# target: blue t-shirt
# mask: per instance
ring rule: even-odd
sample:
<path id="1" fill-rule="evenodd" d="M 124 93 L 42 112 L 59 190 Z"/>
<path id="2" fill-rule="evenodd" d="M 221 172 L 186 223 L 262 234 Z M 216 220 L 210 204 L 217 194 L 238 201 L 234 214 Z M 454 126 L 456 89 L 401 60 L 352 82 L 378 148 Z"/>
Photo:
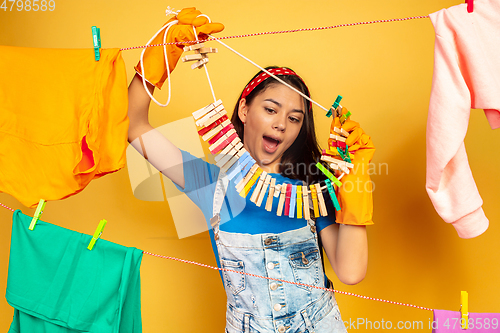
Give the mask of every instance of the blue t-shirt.
<path id="1" fill-rule="evenodd" d="M 225 200 L 220 213 L 221 217 L 220 230 L 228 232 L 253 234 L 272 233 L 278 233 L 298 229 L 307 225 L 307 221 L 303 219 L 292 218 L 284 215 L 277 217 L 276 213 L 279 197 L 273 197 L 273 209 L 269 212 L 265 208 L 267 193 L 261 207 L 250 201 L 253 192 L 256 186 L 254 185 L 246 198 L 241 197 L 234 187 L 238 177 L 234 177 L 228 185 Z M 192 155 L 185 151 L 181 150 L 185 183 L 184 189 L 176 185 L 176 187 L 187 195 L 202 211 L 208 223 L 213 215 L 213 201 L 216 184 L 220 168 Z M 325 199 L 328 212 L 327 217 L 317 217 L 316 224 L 318 232 L 327 226 L 335 223 L 335 212 L 331 200 Z M 296 185 L 302 185 L 303 181 L 291 179 L 275 173 L 270 173 L 272 177 L 276 179 L 276 184 L 289 183 Z"/>
<path id="2" fill-rule="evenodd" d="M 273 196 L 273 208 L 270 212 L 265 209 L 266 200 L 268 196 L 266 192 L 264 201 L 260 207 L 249 200 L 256 186 L 254 185 L 246 198 L 240 196 L 235 187 L 239 177 L 235 176 L 228 185 L 225 198 L 220 213 L 220 230 L 228 232 L 253 234 L 270 233 L 278 233 L 298 229 L 307 225 L 306 219 L 291 218 L 285 215 L 277 216 L 276 212 L 279 198 Z M 192 155 L 185 151 L 181 150 L 185 183 L 184 189 L 174 183 L 177 188 L 188 196 L 202 211 L 206 219 L 211 239 L 212 246 L 218 267 L 221 267 L 217 248 L 214 241 L 214 234 L 209 221 L 213 216 L 213 201 L 216 184 L 220 168 Z M 335 223 L 335 212 L 332 201 L 326 198 L 325 202 L 328 213 L 327 217 L 317 217 L 316 222 L 316 228 L 318 232 L 330 225 Z M 296 185 L 303 185 L 302 181 L 291 179 L 275 173 L 270 173 L 272 177 L 276 179 L 276 184 L 289 183 Z M 327 287 L 327 279 L 325 274 L 325 287 Z M 220 275 L 222 280 L 222 274 L 219 270 Z"/>

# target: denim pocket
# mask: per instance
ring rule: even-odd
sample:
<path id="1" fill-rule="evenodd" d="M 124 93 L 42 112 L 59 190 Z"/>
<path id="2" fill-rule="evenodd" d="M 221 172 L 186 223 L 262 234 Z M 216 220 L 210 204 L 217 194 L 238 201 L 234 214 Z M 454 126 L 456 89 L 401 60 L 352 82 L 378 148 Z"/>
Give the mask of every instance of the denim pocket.
<path id="1" fill-rule="evenodd" d="M 221 258 L 221 262 L 222 268 L 224 268 L 233 271 L 229 271 L 223 270 L 223 276 L 225 281 L 226 287 L 230 288 L 234 295 L 236 295 L 245 289 L 245 283 L 246 279 L 244 274 L 236 273 L 237 272 L 244 273 L 244 262 L 241 260 L 233 260 L 225 259 Z"/>
<path id="2" fill-rule="evenodd" d="M 320 280 L 320 257 L 319 252 L 317 248 L 310 248 L 299 252 L 294 253 L 289 256 L 290 265 L 291 265 L 295 281 L 296 282 L 310 285 L 317 286 Z M 312 288 L 307 286 L 297 285 L 297 287 L 310 291 Z"/>

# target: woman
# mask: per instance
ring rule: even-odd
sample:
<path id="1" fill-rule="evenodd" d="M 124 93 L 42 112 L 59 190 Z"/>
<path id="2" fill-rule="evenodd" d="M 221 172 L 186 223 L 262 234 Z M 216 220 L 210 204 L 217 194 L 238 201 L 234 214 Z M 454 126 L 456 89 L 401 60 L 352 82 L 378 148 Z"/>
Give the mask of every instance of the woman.
<path id="1" fill-rule="evenodd" d="M 315 220 L 294 219 L 269 212 L 249 201 L 251 193 L 244 199 L 237 194 L 233 180 L 229 183 L 225 197 L 226 205 L 221 205 L 219 222 L 213 226 L 217 262 L 221 267 L 237 271 L 321 287 L 329 285 L 324 273 L 318 241 L 320 240 L 331 264 L 340 281 L 347 284 L 356 284 L 364 278 L 367 265 L 367 243 L 365 226 L 336 224 L 334 210 L 329 208 L 329 215 Z M 316 140 L 313 117 L 310 103 L 290 88 L 260 72 L 245 87 L 235 108 L 231 120 L 246 149 L 259 166 L 275 178 L 277 184 L 309 184 L 320 181 L 314 166 L 321 154 Z M 243 275 L 235 272 L 222 271 L 227 297 L 226 332 L 346 332 L 333 293 L 307 286 L 286 283 Z M 159 170 L 168 177 L 198 205 L 208 220 L 219 213 L 213 204 L 216 182 L 220 169 L 180 150 L 152 128 L 147 119 L 150 98 L 144 89 L 141 77 L 137 74 L 129 86 L 129 141 Z M 267 69 L 309 97 L 308 88 L 297 74 L 288 68 L 274 67 Z M 178 14 L 179 21 L 188 15 L 192 23 L 201 13 L 189 8 Z M 147 87 L 152 95 L 155 87 L 148 83 Z M 147 78 L 157 86 L 162 85 Z M 165 77 L 163 72 L 158 77 Z"/>

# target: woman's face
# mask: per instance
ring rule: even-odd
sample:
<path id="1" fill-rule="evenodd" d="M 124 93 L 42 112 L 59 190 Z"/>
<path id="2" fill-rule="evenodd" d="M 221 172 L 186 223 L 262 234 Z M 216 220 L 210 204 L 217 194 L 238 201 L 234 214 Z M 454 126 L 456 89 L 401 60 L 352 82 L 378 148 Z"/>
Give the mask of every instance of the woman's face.
<path id="1" fill-rule="evenodd" d="M 244 147 L 256 161 L 265 172 L 279 173 L 279 168 L 282 156 L 287 149 L 293 144 L 299 133 L 303 123 L 305 114 L 303 99 L 299 94 L 282 84 L 277 83 L 269 86 L 263 91 L 255 97 L 250 105 L 246 104 L 246 99 L 240 99 L 238 114 L 241 120 L 245 124 L 244 137 Z"/>

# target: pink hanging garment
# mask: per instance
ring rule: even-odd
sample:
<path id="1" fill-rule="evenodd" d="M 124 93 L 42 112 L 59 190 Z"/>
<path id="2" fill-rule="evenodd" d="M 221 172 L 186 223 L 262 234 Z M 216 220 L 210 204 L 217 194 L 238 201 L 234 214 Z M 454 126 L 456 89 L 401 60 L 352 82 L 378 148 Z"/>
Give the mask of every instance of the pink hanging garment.
<path id="1" fill-rule="evenodd" d="M 469 318 L 468 322 L 469 326 L 466 330 L 461 328 L 461 312 L 442 310 L 433 310 L 434 316 L 433 322 L 431 323 L 432 333 L 491 333 L 500 331 L 500 313 L 469 313 Z"/>
<path id="2" fill-rule="evenodd" d="M 452 223 L 461 238 L 470 238 L 478 236 L 488 228 L 488 221 L 482 209 L 482 202 L 468 163 L 464 140 L 467 130 L 471 108 L 483 109 L 492 129 L 500 128 L 500 0 L 474 0 L 474 12 L 468 13 L 466 4 L 458 5 L 429 15 L 436 32 L 434 70 L 427 126 L 427 162 L 426 189 L 436 210 L 446 223 Z M 491 150 L 498 149 L 498 145 L 491 144 Z"/>

